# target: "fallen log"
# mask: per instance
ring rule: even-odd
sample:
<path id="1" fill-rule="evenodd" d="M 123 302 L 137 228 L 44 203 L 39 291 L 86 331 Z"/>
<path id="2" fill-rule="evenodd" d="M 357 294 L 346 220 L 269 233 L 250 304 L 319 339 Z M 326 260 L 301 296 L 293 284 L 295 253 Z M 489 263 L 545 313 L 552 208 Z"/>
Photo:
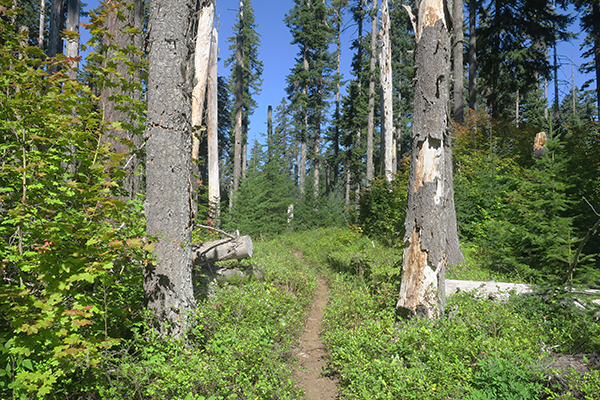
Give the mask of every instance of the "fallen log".
<path id="1" fill-rule="evenodd" d="M 194 265 L 211 264 L 218 261 L 234 260 L 238 260 L 252 257 L 253 251 L 253 244 L 250 236 L 246 235 L 240 236 L 213 241 L 206 242 L 192 246 Z"/>

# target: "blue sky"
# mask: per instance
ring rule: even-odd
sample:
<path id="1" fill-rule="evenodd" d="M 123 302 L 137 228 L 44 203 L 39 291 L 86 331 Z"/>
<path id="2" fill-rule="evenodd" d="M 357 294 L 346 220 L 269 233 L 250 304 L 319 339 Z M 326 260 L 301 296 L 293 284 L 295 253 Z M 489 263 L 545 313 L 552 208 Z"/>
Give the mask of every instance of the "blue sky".
<path id="1" fill-rule="evenodd" d="M 294 5 L 293 0 L 253 0 L 253 4 L 257 26 L 257 30 L 261 37 L 261 45 L 259 49 L 259 57 L 263 62 L 264 66 L 262 92 L 256 99 L 258 106 L 254 114 L 251 118 L 248 137 L 249 143 L 260 139 L 260 134 L 266 133 L 267 108 L 271 104 L 275 110 L 285 95 L 286 78 L 295 62 L 298 50 L 297 46 L 290 44 L 292 37 L 290 32 L 284 21 L 285 16 Z M 563 43 L 558 47 L 559 61 L 562 66 L 558 73 L 560 97 L 564 96 L 571 88 L 571 77 L 572 73 L 571 58 L 575 66 L 575 84 L 579 87 L 590 77 L 583 77 L 577 69 L 582 62 L 580 55 L 579 44 L 585 34 L 580 34 L 579 38 L 569 43 Z M 230 76 L 230 71 L 224 68 L 223 61 L 231 55 L 227 39 L 233 35 L 232 28 L 236 21 L 236 17 L 239 7 L 239 0 L 217 0 L 217 13 L 219 24 L 219 75 Z M 342 73 L 347 80 L 351 77 L 349 73 L 352 54 L 350 50 L 350 43 L 356 32 L 356 26 L 351 26 L 346 29 L 342 45 Z M 554 98 L 554 83 L 549 82 L 548 95 L 550 99 Z M 579 23 L 578 18 L 571 28 L 573 33 L 580 33 Z M 88 0 L 88 7 L 93 8 L 97 6 L 99 0 Z M 574 12 L 574 8 L 569 11 Z"/>

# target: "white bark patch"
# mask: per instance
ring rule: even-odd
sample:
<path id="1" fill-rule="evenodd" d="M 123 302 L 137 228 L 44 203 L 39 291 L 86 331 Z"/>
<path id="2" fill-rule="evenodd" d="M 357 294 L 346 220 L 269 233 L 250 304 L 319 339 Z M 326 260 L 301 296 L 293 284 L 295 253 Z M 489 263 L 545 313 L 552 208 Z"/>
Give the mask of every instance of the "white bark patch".
<path id="1" fill-rule="evenodd" d="M 435 204 L 440 204 L 443 196 L 443 181 L 442 176 L 443 154 L 443 146 L 430 146 L 428 137 L 423 143 L 419 152 L 414 190 L 415 192 L 426 183 L 433 182 L 437 184 L 434 199 Z"/>

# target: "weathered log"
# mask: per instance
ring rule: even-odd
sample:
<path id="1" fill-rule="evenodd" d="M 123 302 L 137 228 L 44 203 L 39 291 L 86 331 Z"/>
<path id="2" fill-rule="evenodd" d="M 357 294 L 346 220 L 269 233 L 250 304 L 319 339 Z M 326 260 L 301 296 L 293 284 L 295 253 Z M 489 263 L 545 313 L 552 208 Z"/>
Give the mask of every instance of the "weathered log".
<path id="1" fill-rule="evenodd" d="M 247 258 L 251 258 L 253 253 L 253 244 L 250 236 L 246 235 L 207 242 L 196 245 L 192 247 L 193 252 L 194 264 L 199 265 L 207 263 L 213 263 L 218 261 L 246 259 Z"/>

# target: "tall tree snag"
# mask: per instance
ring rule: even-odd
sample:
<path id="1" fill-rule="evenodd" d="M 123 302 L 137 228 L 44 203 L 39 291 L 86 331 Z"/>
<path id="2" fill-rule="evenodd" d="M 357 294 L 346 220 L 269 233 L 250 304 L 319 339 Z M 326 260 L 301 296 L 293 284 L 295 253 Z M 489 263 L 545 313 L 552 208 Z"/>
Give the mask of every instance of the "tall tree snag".
<path id="1" fill-rule="evenodd" d="M 218 149 L 218 78 L 217 73 L 218 69 L 218 30 L 213 26 L 210 56 L 208 80 L 207 107 L 207 118 L 208 182 L 209 216 L 218 226 L 218 221 L 220 217 L 220 185 L 219 172 Z"/>
<path id="2" fill-rule="evenodd" d="M 134 199 L 140 188 L 141 178 L 137 171 L 139 160 L 134 150 L 141 147 L 142 137 L 127 126 L 137 125 L 134 117 L 135 109 L 131 101 L 140 101 L 142 96 L 141 83 L 141 70 L 140 65 L 143 42 L 144 4 L 143 0 L 114 1 L 107 5 L 108 11 L 105 24 L 107 32 L 104 39 L 107 64 L 115 71 L 107 73 L 106 82 L 103 86 L 101 96 L 104 120 L 109 123 L 113 123 L 102 138 L 104 142 L 112 142 L 111 151 L 116 154 L 129 154 L 124 162 L 127 175 L 123 180 L 122 186 L 128 194 L 128 198 Z"/>
<path id="3" fill-rule="evenodd" d="M 236 39 L 236 85 L 235 94 L 236 98 L 235 105 L 234 145 L 233 187 L 233 193 L 237 192 L 242 174 L 243 140 L 242 126 L 243 110 L 243 80 L 244 76 L 243 53 L 243 22 L 244 24 L 243 13 L 244 5 L 243 0 L 240 0 L 240 29 Z"/>
<path id="4" fill-rule="evenodd" d="M 195 308 L 192 283 L 192 260 L 191 237 L 192 228 L 191 181 L 191 161 L 192 129 L 190 121 L 191 109 L 191 84 L 188 78 L 188 69 L 191 61 L 192 31 L 188 28 L 194 15 L 195 0 L 152 0 L 150 4 L 149 37 L 148 109 L 146 130 L 147 146 L 146 176 L 147 188 L 145 208 L 148 235 L 157 239 L 154 251 L 155 261 L 146 267 L 144 275 L 144 287 L 148 308 L 156 315 L 157 329 L 163 335 L 178 337 L 187 329 L 189 312 Z"/>
<path id="5" fill-rule="evenodd" d="M 385 178 L 389 181 L 393 180 L 394 170 L 394 148 L 393 137 L 394 133 L 393 120 L 393 92 L 392 71 L 391 62 L 392 58 L 390 36 L 390 22 L 388 0 L 383 0 L 381 12 L 382 12 L 381 19 L 380 40 L 381 44 L 379 57 L 381 89 L 381 116 L 382 120 L 381 129 L 382 133 L 383 153 L 382 157 L 383 163 L 383 171 Z"/>
<path id="6" fill-rule="evenodd" d="M 205 5 L 200 11 L 198 21 L 198 26 L 196 35 L 194 59 L 195 85 L 192 94 L 192 124 L 195 129 L 199 128 L 202 124 L 207 83 L 209 71 L 209 60 L 211 49 L 211 44 L 215 15 L 215 0 L 208 0 Z M 192 159 L 198 162 L 199 155 L 200 139 L 194 133 L 192 148 Z"/>
<path id="7" fill-rule="evenodd" d="M 79 32 L 80 10 L 80 4 L 79 0 L 67 0 L 67 16 L 65 28 L 67 32 L 72 32 L 66 40 L 65 53 L 66 57 L 70 59 L 70 69 L 68 72 L 68 76 L 74 81 L 77 77 L 77 71 L 79 63 L 78 61 L 79 51 Z"/>
<path id="8" fill-rule="evenodd" d="M 450 73 L 450 20 L 443 0 L 422 0 L 419 5 L 415 31 L 417 40 L 415 58 L 416 74 L 410 179 L 408 190 L 408 204 L 405 225 L 406 231 L 404 239 L 405 245 L 400 293 L 396 308 L 397 315 L 407 318 L 415 315 L 426 318 L 443 316 L 445 301 L 445 268 L 448 263 L 453 264 L 463 259 L 458 240 L 454 207 L 452 169 L 448 112 Z"/>
<path id="9" fill-rule="evenodd" d="M 476 106 L 477 96 L 476 78 L 477 74 L 476 36 L 477 0 L 469 0 L 469 47 L 468 51 L 469 73 L 469 109 L 475 110 Z"/>
<path id="10" fill-rule="evenodd" d="M 453 115 L 454 119 L 457 123 L 462 124 L 464 120 L 464 81 L 463 58 L 464 47 L 463 40 L 463 0 L 454 0 L 453 9 L 453 25 L 454 29 L 453 42 L 453 54 L 454 58 L 453 73 L 454 80 L 453 90 L 453 105 L 454 103 Z"/>
<path id="11" fill-rule="evenodd" d="M 367 186 L 373 180 L 374 176 L 373 147 L 375 103 L 375 83 L 377 51 L 377 24 L 378 0 L 373 0 L 371 15 L 370 51 L 371 50 L 369 66 L 368 113 L 367 130 L 367 149 L 366 174 Z"/>

